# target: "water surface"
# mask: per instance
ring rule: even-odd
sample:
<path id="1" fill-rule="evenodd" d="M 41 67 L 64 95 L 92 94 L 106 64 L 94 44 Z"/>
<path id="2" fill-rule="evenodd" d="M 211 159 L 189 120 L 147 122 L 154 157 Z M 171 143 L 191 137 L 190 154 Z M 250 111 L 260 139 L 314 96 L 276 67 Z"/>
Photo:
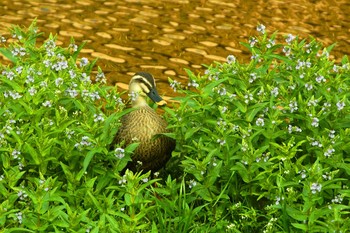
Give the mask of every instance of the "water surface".
<path id="1" fill-rule="evenodd" d="M 249 36 L 256 35 L 256 26 L 260 23 L 264 24 L 269 32 L 278 30 L 281 35 L 290 33 L 304 37 L 312 36 L 323 42 L 327 46 L 337 41 L 337 45 L 332 55 L 339 59 L 350 51 L 350 41 L 349 37 L 350 27 L 350 4 L 347 0 L 332 1 L 292 0 L 288 1 L 264 0 L 253 1 L 249 0 L 135 0 L 118 1 L 90 0 L 2 0 L 0 4 L 0 34 L 4 34 L 7 27 L 13 24 L 28 26 L 35 17 L 39 28 L 47 37 L 49 33 L 58 34 L 59 43 L 68 46 L 72 35 L 75 39 L 77 44 L 88 41 L 82 55 L 91 59 L 99 57 L 98 65 L 104 70 L 111 85 L 117 84 L 124 89 L 132 74 L 140 70 L 151 72 L 157 78 L 160 93 L 168 95 L 174 95 L 167 82 L 168 77 L 186 83 L 185 67 L 197 73 L 203 73 L 205 69 L 202 65 L 211 63 L 215 61 L 225 61 L 227 55 L 232 54 L 240 60 L 249 59 L 243 47 L 238 42 L 248 40 Z"/>

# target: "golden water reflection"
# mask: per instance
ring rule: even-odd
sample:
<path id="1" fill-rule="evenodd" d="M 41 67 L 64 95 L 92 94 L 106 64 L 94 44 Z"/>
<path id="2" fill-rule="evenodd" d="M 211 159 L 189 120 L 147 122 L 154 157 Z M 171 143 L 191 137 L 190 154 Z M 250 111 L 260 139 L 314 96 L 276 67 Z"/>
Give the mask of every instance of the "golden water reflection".
<path id="1" fill-rule="evenodd" d="M 130 0 L 122 1 L 86 0 L 2 0 L 0 4 L 0 34 L 4 34 L 11 24 L 16 24 L 28 26 L 34 18 L 37 18 L 39 29 L 46 33 L 57 33 L 59 42 L 67 46 L 72 35 L 78 44 L 84 41 L 88 42 L 83 52 L 83 56 L 94 58 L 99 58 L 98 64 L 105 72 L 110 84 L 117 84 L 124 87 L 133 73 L 141 70 L 153 73 L 159 80 L 159 89 L 162 94 L 173 95 L 167 83 L 167 76 L 186 83 L 185 67 L 197 73 L 205 71 L 202 64 L 209 64 L 215 61 L 225 61 L 227 55 L 232 54 L 240 60 L 248 59 L 243 47 L 238 42 L 248 40 L 249 36 L 256 35 L 256 26 L 260 23 L 264 24 L 270 32 L 277 30 L 282 34 L 290 33 L 304 37 L 312 35 L 327 45 L 338 42 L 333 54 L 337 59 L 350 52 L 350 40 L 348 36 L 350 31 L 350 21 L 348 16 L 350 12 L 350 3 L 346 0 L 326 0 L 322 1 L 302 0 L 281 1 L 273 0 L 244 1 L 236 0 Z"/>

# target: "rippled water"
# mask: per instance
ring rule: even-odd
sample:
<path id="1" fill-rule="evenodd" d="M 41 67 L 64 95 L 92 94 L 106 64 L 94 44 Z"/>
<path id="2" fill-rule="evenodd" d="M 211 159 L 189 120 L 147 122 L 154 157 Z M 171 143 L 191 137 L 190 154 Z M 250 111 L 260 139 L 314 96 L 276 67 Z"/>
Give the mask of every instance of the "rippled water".
<path id="1" fill-rule="evenodd" d="M 15 24 L 28 26 L 33 19 L 37 17 L 39 29 L 47 35 L 51 32 L 58 35 L 58 40 L 65 45 L 69 45 L 70 37 L 74 36 L 76 43 L 88 42 L 82 54 L 90 58 L 100 57 L 98 64 L 104 70 L 111 85 L 116 83 L 124 88 L 133 73 L 141 70 L 153 73 L 158 80 L 159 89 L 161 94 L 174 95 L 167 85 L 167 76 L 182 81 L 186 78 L 184 68 L 188 68 L 196 73 L 205 71 L 202 64 L 209 64 L 215 61 L 224 61 L 228 54 L 233 54 L 240 60 L 247 59 L 242 47 L 239 42 L 248 40 L 249 36 L 257 34 L 255 29 L 258 23 L 264 24 L 269 32 L 277 30 L 282 34 L 292 33 L 305 37 L 312 35 L 327 45 L 338 42 L 333 54 L 337 59 L 350 52 L 350 21 L 348 16 L 350 12 L 350 3 L 346 0 L 333 1 L 301 0 L 284 1 L 266 0 L 251 1 L 229 0 L 135 0 L 116 1 L 92 0 L 1 0 L 0 5 L 0 34 L 6 33 L 6 27 Z"/>

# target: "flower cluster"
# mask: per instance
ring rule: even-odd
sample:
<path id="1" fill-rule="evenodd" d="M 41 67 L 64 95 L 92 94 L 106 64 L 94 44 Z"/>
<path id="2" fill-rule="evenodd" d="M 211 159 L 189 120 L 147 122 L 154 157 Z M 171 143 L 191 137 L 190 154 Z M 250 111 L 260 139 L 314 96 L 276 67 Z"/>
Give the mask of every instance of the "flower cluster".
<path id="1" fill-rule="evenodd" d="M 81 139 L 81 141 L 75 144 L 74 147 L 81 151 L 84 147 L 88 147 L 88 146 L 92 145 L 90 138 L 87 136 L 83 136 Z"/>
<path id="2" fill-rule="evenodd" d="M 310 188 L 312 193 L 312 194 L 316 194 L 317 192 L 321 192 L 322 188 L 322 185 L 318 183 L 312 183 Z"/>

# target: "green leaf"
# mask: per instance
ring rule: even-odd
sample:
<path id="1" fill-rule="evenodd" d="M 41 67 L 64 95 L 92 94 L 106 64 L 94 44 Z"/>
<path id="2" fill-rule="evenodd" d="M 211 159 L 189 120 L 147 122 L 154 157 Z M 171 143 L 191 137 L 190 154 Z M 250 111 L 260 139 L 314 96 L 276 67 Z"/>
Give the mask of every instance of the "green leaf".
<path id="1" fill-rule="evenodd" d="M 126 214 L 118 211 L 118 212 L 115 213 L 116 216 L 121 217 L 121 218 L 127 220 L 125 221 L 131 222 L 132 220 L 129 215 Z"/>
<path id="2" fill-rule="evenodd" d="M 11 52 L 8 48 L 0 48 L 0 53 L 3 55 L 13 63 L 17 63 L 18 59 L 17 57 L 12 54 L 12 50 Z"/>
<path id="3" fill-rule="evenodd" d="M 96 148 L 88 152 L 84 159 L 83 163 L 83 167 L 79 172 L 76 177 L 76 179 L 78 182 L 85 173 L 90 163 L 90 162 L 95 154 L 100 153 L 103 151 L 103 148 Z"/>
<path id="4" fill-rule="evenodd" d="M 233 100 L 233 104 L 241 111 L 239 112 L 246 113 L 247 109 L 247 106 L 242 104 L 239 100 L 235 100 L 234 102 Z"/>
<path id="5" fill-rule="evenodd" d="M 73 181 L 73 175 L 70 170 L 70 168 L 66 165 L 64 163 L 60 162 L 61 167 L 68 180 L 71 182 Z"/>
<path id="6" fill-rule="evenodd" d="M 292 223 L 292 226 L 296 227 L 295 228 L 303 230 L 305 232 L 307 232 L 307 228 L 308 229 L 306 224 Z"/>
<path id="7" fill-rule="evenodd" d="M 263 103 L 259 103 L 254 105 L 248 109 L 246 115 L 246 119 L 248 122 L 252 122 L 254 118 L 255 118 L 257 113 L 261 112 L 265 107 L 266 109 L 266 105 L 267 107 L 269 103 L 267 102 Z"/>
<path id="8" fill-rule="evenodd" d="M 202 128 L 198 127 L 194 127 L 189 129 L 188 129 L 185 134 L 185 140 L 186 140 L 192 137 L 194 133 L 195 133 Z"/>
<path id="9" fill-rule="evenodd" d="M 4 82 L 5 83 L 11 87 L 14 91 L 21 93 L 23 92 L 23 87 L 20 86 L 17 82 L 13 80 L 9 80 L 9 79 L 4 77 L 0 77 L 0 81 Z"/>
<path id="10" fill-rule="evenodd" d="M 300 221 L 304 221 L 308 219 L 308 216 L 304 213 L 303 212 L 291 207 L 289 207 L 287 206 L 286 210 L 289 216 L 296 220 Z"/>
<path id="11" fill-rule="evenodd" d="M 42 162 L 41 158 L 37 152 L 37 149 L 34 149 L 29 143 L 25 142 L 24 147 L 27 152 L 28 150 L 28 153 L 31 157 L 34 162 L 34 164 L 38 165 Z"/>
<path id="12" fill-rule="evenodd" d="M 211 82 L 203 88 L 201 92 L 202 92 L 202 96 L 205 98 L 211 94 L 209 93 L 212 93 L 214 88 L 221 84 L 222 83 L 228 80 L 228 78 L 223 78 L 218 80 L 217 80 L 213 82 Z"/>
<path id="13" fill-rule="evenodd" d="M 101 205 L 93 194 L 89 191 L 87 191 L 87 193 L 90 199 L 93 203 L 94 205 L 98 210 L 98 212 L 99 210 L 102 214 L 103 210 L 102 208 Z"/>
<path id="14" fill-rule="evenodd" d="M 37 231 L 33 231 L 25 228 L 9 228 L 11 229 L 6 229 L 6 231 L 4 232 L 9 233 L 13 232 L 15 233 L 26 232 L 30 232 L 34 233 Z"/>
<path id="15" fill-rule="evenodd" d="M 151 233 L 158 233 L 158 229 L 156 224 L 153 220 L 152 222 L 152 226 Z"/>

